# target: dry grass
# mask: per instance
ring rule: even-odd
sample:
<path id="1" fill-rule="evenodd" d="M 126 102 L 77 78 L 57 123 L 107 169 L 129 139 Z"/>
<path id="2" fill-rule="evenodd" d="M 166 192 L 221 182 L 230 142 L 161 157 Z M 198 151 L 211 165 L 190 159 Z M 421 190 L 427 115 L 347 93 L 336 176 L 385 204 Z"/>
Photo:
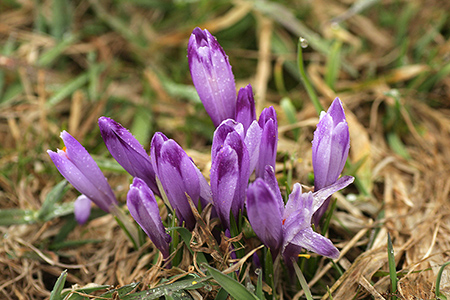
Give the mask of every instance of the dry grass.
<path id="1" fill-rule="evenodd" d="M 307 33 L 287 18 L 292 12 L 296 21 L 317 33 L 322 40 L 339 39 L 344 46 L 342 65 L 334 89 L 325 83 L 327 55 L 313 44 L 306 51 L 307 70 L 325 108 L 338 95 L 344 102 L 351 132 L 351 163 L 363 162 L 355 172 L 361 185 L 347 190 L 352 196 L 336 195 L 338 209 L 332 222 L 329 235 L 343 251 L 338 263 L 346 272 L 337 279 L 328 274 L 333 265 L 325 262 L 309 281 L 311 286 L 321 279 L 328 283 L 334 299 L 389 299 L 389 276 L 379 274 L 388 271 L 386 238 L 388 231 L 393 239 L 397 268 L 401 273 L 397 296 L 401 299 L 433 299 L 437 271 L 450 257 L 450 78 L 447 73 L 439 77 L 439 70 L 448 68 L 450 44 L 449 4 L 438 0 L 383 1 L 341 22 L 338 30 L 330 20 L 347 12 L 354 1 L 318 0 L 296 4 L 288 2 L 281 12 L 268 12 L 252 2 L 240 1 L 210 5 L 207 15 L 193 4 L 179 4 L 173 13 L 165 5 L 141 8 L 136 4 L 117 4 L 107 1 L 76 1 L 72 6 L 72 32 L 82 34 L 46 63 L 41 60 L 58 44 L 57 39 L 36 29 L 38 8 L 47 21 L 51 20 L 53 1 L 44 1 L 37 7 L 37 1 L 24 1 L 14 6 L 12 0 L 0 5 L 0 68 L 2 81 L 0 111 L 0 209 L 38 210 L 51 189 L 60 179 L 45 151 L 59 146 L 57 137 L 62 128 L 67 129 L 98 157 L 108 156 L 99 139 L 96 121 L 100 115 L 109 115 L 130 128 L 147 145 L 152 132 L 161 130 L 182 144 L 208 177 L 209 158 L 208 145 L 212 128 L 200 106 L 190 99 L 190 82 L 185 55 L 186 43 L 193 26 L 205 27 L 215 34 L 229 55 L 239 87 L 251 82 L 256 93 L 258 110 L 272 104 L 277 109 L 280 127 L 280 178 L 284 166 L 293 171 L 293 180 L 307 183 L 311 169 L 311 138 L 318 117 L 297 78 L 288 71 L 289 63 L 295 65 L 296 35 Z M 69 218 L 58 218 L 45 222 L 0 227 L 0 299 L 47 299 L 55 281 L 64 268 L 69 270 L 68 284 L 86 285 L 90 283 L 120 286 L 139 280 L 153 288 L 163 278 L 196 271 L 191 257 L 184 257 L 180 269 L 162 269 L 150 242 L 138 251 L 132 251 L 132 246 L 110 215 L 104 215 L 70 231 L 65 241 L 93 241 L 75 246 L 52 249 L 53 243 L 69 223 Z M 122 173 L 108 171 L 107 176 L 120 200 L 124 201 L 129 178 Z M 301 108 L 297 114 L 298 124 L 290 123 L 280 107 L 281 93 Z M 450 297 L 450 271 L 444 271 L 440 290 Z M 63 199 L 68 202 L 76 198 L 76 191 L 70 189 Z M 276 76 L 284 76 L 285 91 L 275 84 Z M 174 83 L 183 84 L 184 91 L 176 93 L 170 88 Z M 273 36 L 283 43 L 284 51 L 273 47 Z M 403 147 L 397 148 L 388 138 L 398 136 Z M 423 37 L 432 34 L 432 38 L 419 53 Z M 292 139 L 293 128 L 301 128 L 298 142 Z M 193 18 L 183 26 L 173 20 L 189 17 Z M 215 293 L 201 290 L 202 295 L 211 298 Z M 293 164 L 282 164 L 283 157 L 288 157 Z M 443 27 L 434 30 L 441 19 Z M 293 299 L 300 299 L 302 292 L 298 292 Z"/>

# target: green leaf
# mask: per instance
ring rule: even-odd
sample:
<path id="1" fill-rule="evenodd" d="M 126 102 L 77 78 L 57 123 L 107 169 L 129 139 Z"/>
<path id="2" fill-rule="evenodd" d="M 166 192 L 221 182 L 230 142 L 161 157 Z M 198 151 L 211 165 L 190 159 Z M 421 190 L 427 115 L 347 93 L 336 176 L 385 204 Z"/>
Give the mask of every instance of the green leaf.
<path id="1" fill-rule="evenodd" d="M 3 209 L 5 210 L 0 210 L 0 226 L 6 226 L 18 224 L 28 224 L 35 223 L 37 220 L 37 212 L 33 210 L 11 209 Z"/>
<path id="2" fill-rule="evenodd" d="M 280 105 L 284 112 L 290 124 L 296 124 L 298 121 L 296 115 L 296 109 L 292 102 L 288 97 L 284 97 L 281 101 Z M 297 142 L 300 132 L 300 128 L 296 128 L 292 130 L 292 131 L 294 135 L 294 138 Z"/>
<path id="3" fill-rule="evenodd" d="M 56 282 L 52 290 L 49 300 L 58 300 L 62 299 L 62 297 L 61 293 L 65 283 L 67 275 L 67 270 L 64 270 L 59 277 Z"/>
<path id="4" fill-rule="evenodd" d="M 435 291 L 436 297 L 441 300 L 447 300 L 447 297 L 440 292 L 440 286 L 442 274 L 446 266 L 450 264 L 450 260 L 449 262 L 444 263 L 441 267 L 437 275 Z"/>
<path id="5" fill-rule="evenodd" d="M 297 264 L 297 263 L 293 261 L 293 266 L 300 283 L 307 299 L 308 300 L 313 300 L 310 290 L 301 270 Z"/>
<path id="6" fill-rule="evenodd" d="M 47 195 L 43 203 L 41 208 L 38 213 L 37 217 L 40 221 L 46 219 L 46 216 L 50 214 L 52 210 L 56 209 L 55 208 L 55 204 L 63 198 L 61 197 L 65 194 L 66 190 L 67 182 L 66 180 L 63 180 L 55 186 Z"/>
<path id="7" fill-rule="evenodd" d="M 319 114 L 324 110 L 322 105 L 321 104 L 313 86 L 310 81 L 309 78 L 306 73 L 303 61 L 303 54 L 302 50 L 303 46 L 302 44 L 304 40 L 303 38 L 299 38 L 297 52 L 298 50 L 297 64 L 298 62 L 298 68 L 300 75 L 301 81 L 302 81 L 310 99 L 312 102 L 318 114 Z"/>
<path id="8" fill-rule="evenodd" d="M 69 82 L 64 86 L 57 91 L 52 97 L 47 100 L 46 107 L 48 108 L 52 107 L 57 104 L 64 99 L 69 96 L 74 92 L 82 87 L 87 83 L 89 78 L 89 74 L 87 73 L 83 73 Z"/>
<path id="9" fill-rule="evenodd" d="M 208 284 L 208 282 L 211 278 L 211 276 L 206 277 L 202 278 L 192 278 L 191 274 L 191 278 L 182 280 L 169 284 L 159 286 L 149 290 L 131 294 L 125 296 L 120 300 L 148 300 L 159 299 L 159 298 L 170 294 L 175 299 L 188 299 L 186 298 L 175 298 L 174 294 L 175 295 L 179 295 L 180 290 L 182 292 L 186 289 L 197 289 L 202 287 Z"/>
<path id="10" fill-rule="evenodd" d="M 342 43 L 340 40 L 336 40 L 333 44 L 327 58 L 327 64 L 326 68 L 325 81 L 330 88 L 334 90 L 335 84 L 339 74 L 340 64 L 341 66 L 341 49 Z"/>
<path id="11" fill-rule="evenodd" d="M 255 270 L 255 274 L 256 272 L 258 277 L 257 281 L 256 292 L 256 296 L 261 300 L 265 300 L 265 299 L 262 287 L 263 287 L 263 283 L 262 279 L 263 275 L 262 273 L 263 273 L 261 269 L 259 268 Z"/>
<path id="12" fill-rule="evenodd" d="M 264 274 L 266 283 L 272 288 L 272 291 L 274 291 L 274 274 L 273 261 L 271 253 L 269 249 L 265 248 L 266 252 L 264 260 Z"/>
<path id="13" fill-rule="evenodd" d="M 167 229 L 168 231 L 175 230 L 178 232 L 191 254 L 192 255 L 194 256 L 194 252 L 190 247 L 190 243 L 192 236 L 191 232 L 187 229 L 183 227 L 172 227 L 174 228 L 169 228 Z M 197 262 L 200 263 L 207 263 L 207 259 L 206 258 L 202 252 L 197 252 Z"/>
<path id="14" fill-rule="evenodd" d="M 113 298 L 113 296 L 116 297 L 118 296 L 118 299 L 121 299 L 129 294 L 134 290 L 136 289 L 136 287 L 140 284 L 138 281 L 137 283 L 133 283 L 123 286 L 119 288 L 110 290 L 107 292 L 101 295 L 102 298 Z"/>
<path id="15" fill-rule="evenodd" d="M 230 295 L 236 299 L 248 300 L 252 299 L 259 300 L 254 294 L 249 291 L 241 284 L 237 281 L 222 273 L 218 270 L 204 263 L 203 266 L 208 269 L 209 272 L 212 276 Z"/>
<path id="16" fill-rule="evenodd" d="M 387 243 L 388 249 L 388 257 L 389 271 L 391 282 L 391 294 L 396 294 L 397 290 L 397 276 L 396 269 L 394 251 L 390 235 L 388 232 L 388 239 Z M 398 298 L 394 295 L 392 297 L 393 300 L 395 300 Z"/>
<path id="17" fill-rule="evenodd" d="M 227 291 L 223 288 L 220 288 L 220 289 L 215 298 L 215 300 L 226 300 L 228 299 L 228 295 L 229 295 Z"/>
<path id="18" fill-rule="evenodd" d="M 82 295 L 88 295 L 93 292 L 95 291 L 104 290 L 111 287 L 108 285 L 94 285 L 90 284 L 86 286 L 73 289 L 68 289 L 63 292 L 62 295 L 64 298 L 64 300 L 84 300 L 89 299 L 86 297 Z"/>

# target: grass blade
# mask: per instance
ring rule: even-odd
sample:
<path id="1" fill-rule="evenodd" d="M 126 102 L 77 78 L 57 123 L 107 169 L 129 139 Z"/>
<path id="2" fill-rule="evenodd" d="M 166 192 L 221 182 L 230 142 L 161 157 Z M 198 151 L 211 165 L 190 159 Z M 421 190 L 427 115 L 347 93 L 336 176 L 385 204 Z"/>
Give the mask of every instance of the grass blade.
<path id="1" fill-rule="evenodd" d="M 320 114 L 320 112 L 324 110 L 312 85 L 306 73 L 303 62 L 303 54 L 302 49 L 305 41 L 303 38 L 299 38 L 298 45 L 297 49 L 298 53 L 297 61 L 298 65 L 298 69 L 300 73 L 300 77 L 311 100 L 318 114 Z"/>
<path id="2" fill-rule="evenodd" d="M 61 199 L 64 194 L 66 190 L 67 182 L 68 181 L 64 180 L 59 183 L 50 191 L 46 197 L 38 214 L 38 219 L 43 220 L 51 211 L 55 209 L 55 204 Z"/>
<path id="3" fill-rule="evenodd" d="M 437 275 L 436 283 L 435 288 L 435 292 L 437 299 L 443 300 L 447 300 L 447 298 L 445 295 L 441 294 L 440 289 L 441 278 L 444 270 L 446 266 L 450 264 L 450 260 L 449 262 L 444 263 L 441 267 Z"/>
<path id="4" fill-rule="evenodd" d="M 301 270 L 298 265 L 294 260 L 293 263 L 294 269 L 299 280 L 301 286 L 305 293 L 307 300 L 313 300 L 310 290 Z"/>
<path id="5" fill-rule="evenodd" d="M 244 287 L 244 286 L 237 281 L 228 276 L 224 274 L 218 270 L 206 264 L 203 264 L 204 267 L 208 269 L 209 272 L 212 276 L 230 295 L 236 299 L 249 299 L 247 300 L 253 299 L 258 300 L 258 298 Z"/>
<path id="6" fill-rule="evenodd" d="M 56 282 L 51 293 L 49 300 L 58 300 L 62 299 L 61 294 L 63 288 L 66 280 L 67 274 L 67 270 L 64 270 L 59 277 Z"/>
<path id="7" fill-rule="evenodd" d="M 391 293 L 396 295 L 397 289 L 397 279 L 398 281 L 396 270 L 395 259 L 393 247 L 390 235 L 388 232 L 388 255 L 389 273 L 391 281 Z M 393 295 L 391 299 L 395 300 L 398 298 L 394 295 Z"/>

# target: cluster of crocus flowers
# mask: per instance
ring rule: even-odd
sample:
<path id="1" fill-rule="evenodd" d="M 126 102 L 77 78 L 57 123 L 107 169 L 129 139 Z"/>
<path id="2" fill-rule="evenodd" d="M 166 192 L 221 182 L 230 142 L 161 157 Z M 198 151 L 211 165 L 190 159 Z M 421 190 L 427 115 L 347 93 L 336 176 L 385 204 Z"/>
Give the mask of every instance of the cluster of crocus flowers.
<path id="1" fill-rule="evenodd" d="M 288 264 L 304 249 L 332 258 L 338 257 L 339 253 L 330 240 L 315 232 L 311 226 L 312 218 L 320 218 L 330 196 L 335 192 L 349 185 L 354 179 L 349 176 L 339 177 L 348 155 L 349 143 L 348 127 L 340 100 L 336 98 L 327 113 L 322 113 L 313 141 L 313 164 L 315 175 L 315 192 L 303 193 L 300 184 L 296 183 L 285 206 L 275 175 L 275 168 L 278 137 L 277 115 L 273 107 L 265 108 L 257 120 L 251 84 L 241 88 L 237 94 L 233 75 L 227 56 L 217 41 L 208 31 L 195 28 L 189 40 L 188 57 L 192 79 L 204 106 L 216 127 L 212 141 L 210 179 L 209 183 L 180 145 L 160 132 L 155 133 L 151 141 L 150 156 L 128 130 L 110 118 L 101 117 L 98 122 L 103 139 L 110 153 L 127 172 L 134 177 L 127 196 L 127 205 L 131 215 L 147 234 L 166 259 L 169 255 L 169 244 L 171 239 L 163 225 L 155 196 L 161 197 L 169 210 L 175 214 L 180 224 L 192 231 L 197 223 L 189 201 L 201 209 L 212 203 L 211 217 L 219 217 L 223 229 L 229 234 L 232 215 L 236 221 L 239 215 L 246 215 L 255 233 L 272 252 L 273 257 L 281 255 Z M 67 147 L 67 151 L 49 152 L 59 171 L 86 197 L 108 212 L 117 202 L 106 180 L 85 149 L 67 133 L 63 132 L 62 136 Z M 80 221 L 85 221 L 90 212 L 81 212 L 89 201 L 80 196 L 75 207 Z M 255 180 L 249 184 L 253 172 Z"/>

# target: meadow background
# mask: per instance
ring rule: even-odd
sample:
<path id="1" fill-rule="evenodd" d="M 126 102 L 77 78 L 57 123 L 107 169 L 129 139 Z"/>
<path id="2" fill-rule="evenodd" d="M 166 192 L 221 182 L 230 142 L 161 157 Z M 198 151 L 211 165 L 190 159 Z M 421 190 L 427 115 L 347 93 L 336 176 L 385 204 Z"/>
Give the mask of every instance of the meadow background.
<path id="1" fill-rule="evenodd" d="M 0 299 L 48 299 L 58 276 L 67 268 L 66 287 L 92 283 L 117 287 L 140 281 L 139 290 L 155 286 L 163 280 L 189 272 L 189 264 L 175 271 L 152 268 L 156 251 L 149 242 L 140 251 L 133 251 L 132 246 L 111 216 L 94 210 L 92 220 L 82 226 L 76 224 L 70 211 L 78 192 L 69 186 L 60 199 L 50 193 L 62 178 L 46 153 L 47 149 L 62 148 L 58 133 L 66 129 L 93 154 L 112 186 L 120 202 L 124 204 L 130 178 L 112 159 L 100 137 L 97 120 L 101 116 L 111 117 L 128 128 L 147 149 L 154 132 L 161 131 L 181 144 L 208 178 L 210 163 L 209 151 L 214 127 L 199 100 L 189 74 L 186 47 L 191 32 L 195 27 L 206 28 L 215 35 L 229 57 L 238 88 L 252 83 L 258 112 L 271 104 L 276 108 L 280 125 L 277 174 L 280 183 L 288 187 L 297 182 L 312 186 L 311 142 L 318 116 L 302 81 L 297 64 L 297 47 L 300 36 L 306 73 L 323 106 L 327 108 L 336 96 L 344 102 L 351 135 L 350 157 L 343 173 L 357 177 L 355 184 L 334 196 L 337 200 L 328 234 L 343 254 L 337 262 L 315 258 L 315 268 L 304 269 L 313 294 L 322 298 L 347 299 L 432 299 L 450 294 L 450 273 L 445 269 L 437 282 L 438 271 L 450 256 L 450 17 L 450 2 L 438 0 L 287 0 L 283 1 L 129 0 L 1 0 L 0 8 Z M 398 282 L 395 292 L 391 289 L 388 261 L 387 232 L 392 238 Z M 217 286 L 189 291 L 191 299 L 215 299 Z M 289 299 L 301 299 L 303 293 L 286 284 L 278 293 Z M 440 295 L 435 295 L 436 282 L 440 283 Z"/>

